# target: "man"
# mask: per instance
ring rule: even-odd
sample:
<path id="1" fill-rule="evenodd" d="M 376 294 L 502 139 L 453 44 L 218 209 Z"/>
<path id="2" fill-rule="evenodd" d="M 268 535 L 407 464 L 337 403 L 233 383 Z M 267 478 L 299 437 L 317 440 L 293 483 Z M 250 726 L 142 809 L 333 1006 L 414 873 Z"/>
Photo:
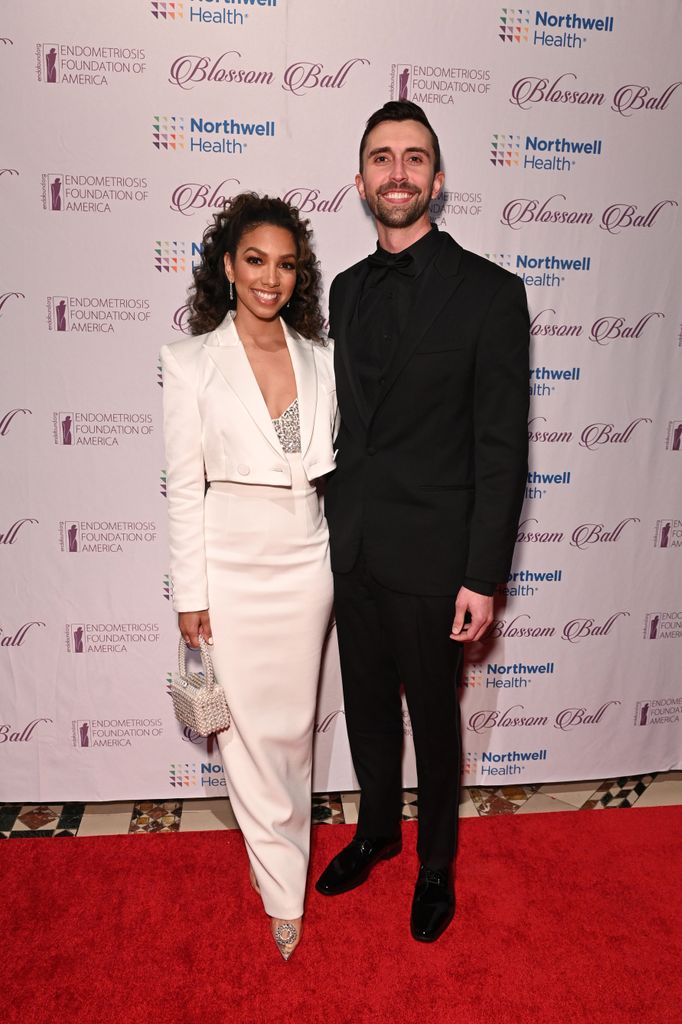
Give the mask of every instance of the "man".
<path id="1" fill-rule="evenodd" d="M 329 478 L 325 500 L 330 529 L 337 626 L 350 747 L 362 794 L 355 840 L 335 857 L 316 884 L 319 892 L 334 896 L 364 883 L 374 865 L 400 851 L 402 716 L 400 686 L 404 687 L 413 730 L 419 789 L 418 854 L 421 862 L 411 911 L 411 933 L 419 942 L 436 940 L 454 916 L 453 860 L 455 856 L 460 768 L 459 715 L 456 686 L 463 644 L 479 640 L 491 622 L 495 585 L 507 577 L 527 471 L 528 350 L 529 324 L 524 288 L 520 279 L 466 250 L 429 223 L 429 205 L 443 187 L 438 140 L 421 108 L 408 101 L 389 102 L 369 118 L 361 143 L 357 190 L 374 215 L 378 236 L 377 252 L 336 277 L 329 298 L 341 421 L 336 472 Z"/>

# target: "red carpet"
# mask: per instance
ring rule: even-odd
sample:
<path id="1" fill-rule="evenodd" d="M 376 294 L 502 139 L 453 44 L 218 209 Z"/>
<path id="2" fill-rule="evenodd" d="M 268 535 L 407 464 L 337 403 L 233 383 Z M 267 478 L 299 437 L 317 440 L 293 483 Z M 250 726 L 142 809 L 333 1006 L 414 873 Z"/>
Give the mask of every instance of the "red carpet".
<path id="1" fill-rule="evenodd" d="M 497 817 L 463 821 L 459 858 L 458 915 L 445 936 L 434 946 L 417 945 L 408 935 L 409 906 L 415 873 L 415 824 L 404 825 L 404 854 L 380 866 L 365 887 L 335 899 L 310 895 L 304 939 L 289 964 L 279 958 L 257 898 L 250 888 L 240 834 L 232 832 L 2 842 L 0 849 L 0 917 L 3 975 L 0 1017 L 4 1023 L 43 1024 L 67 1021 L 79 1024 L 311 1024 L 416 1024 L 679 1024 L 682 901 L 680 881 L 681 807 Z M 354 832 L 350 826 L 315 827 L 314 875 Z"/>

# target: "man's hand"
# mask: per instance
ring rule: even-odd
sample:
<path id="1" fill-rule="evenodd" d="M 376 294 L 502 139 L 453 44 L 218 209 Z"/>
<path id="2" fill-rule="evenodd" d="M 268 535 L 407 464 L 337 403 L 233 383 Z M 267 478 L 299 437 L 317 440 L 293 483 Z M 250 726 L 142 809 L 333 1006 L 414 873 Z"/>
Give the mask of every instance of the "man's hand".
<path id="1" fill-rule="evenodd" d="M 455 604 L 455 616 L 450 637 L 458 642 L 469 643 L 480 640 L 490 625 L 493 619 L 493 597 L 480 594 L 461 586 Z M 470 616 L 470 621 L 465 624 L 465 618 L 467 611 Z"/>
<path id="2" fill-rule="evenodd" d="M 183 638 L 188 645 L 193 648 L 198 648 L 199 644 L 199 636 L 203 636 L 204 639 L 209 645 L 213 643 L 209 613 L 207 609 L 196 612 L 181 612 L 178 616 L 178 623 L 179 629 Z"/>

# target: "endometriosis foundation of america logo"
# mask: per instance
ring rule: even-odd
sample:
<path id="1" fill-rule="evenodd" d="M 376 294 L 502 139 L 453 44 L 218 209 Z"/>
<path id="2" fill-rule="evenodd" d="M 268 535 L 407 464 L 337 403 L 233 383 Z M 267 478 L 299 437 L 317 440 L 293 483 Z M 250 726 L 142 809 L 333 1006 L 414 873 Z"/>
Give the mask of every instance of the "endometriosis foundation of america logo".
<path id="1" fill-rule="evenodd" d="M 515 43 L 528 42 L 530 26 L 531 9 L 511 8 L 501 8 L 498 33 L 502 41 Z"/>
<path id="2" fill-rule="evenodd" d="M 153 145 L 158 149 L 171 150 L 186 150 L 185 133 L 185 121 L 184 117 L 172 115 L 155 115 L 153 119 L 152 136 Z"/>

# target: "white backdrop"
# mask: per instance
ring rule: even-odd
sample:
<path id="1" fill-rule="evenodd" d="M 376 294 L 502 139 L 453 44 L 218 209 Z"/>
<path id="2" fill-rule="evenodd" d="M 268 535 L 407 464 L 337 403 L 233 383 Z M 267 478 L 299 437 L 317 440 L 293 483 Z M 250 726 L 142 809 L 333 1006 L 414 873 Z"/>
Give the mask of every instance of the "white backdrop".
<path id="1" fill-rule="evenodd" d="M 387 0 L 121 0 L 112 5 L 38 0 L 5 8 L 0 26 L 0 80 L 4 106 L 0 190 L 4 242 L 0 265 L 0 576 L 0 799 L 17 801 L 215 795 L 225 786 L 217 748 L 175 726 L 166 688 L 177 645 L 168 587 L 158 348 L 186 328 L 185 293 L 209 213 L 243 188 L 284 195 L 310 216 L 326 280 L 374 248 L 373 227 L 352 186 L 364 119 L 387 99 L 401 94 L 422 103 L 441 139 L 448 188 L 433 217 L 462 243 L 525 277 L 533 320 L 531 470 L 512 578 L 501 588 L 491 640 L 470 653 L 463 686 L 464 783 L 494 784 L 599 777 L 679 767 L 682 505 L 679 478 L 682 461 L 680 182 L 682 91 L 682 9 L 676 0 L 588 2 L 578 7 L 506 8 L 494 3 Z M 317 729 L 316 790 L 354 787 L 345 731 L 334 635 L 325 660 Z M 405 778 L 414 782 L 412 750 L 407 740 Z"/>

